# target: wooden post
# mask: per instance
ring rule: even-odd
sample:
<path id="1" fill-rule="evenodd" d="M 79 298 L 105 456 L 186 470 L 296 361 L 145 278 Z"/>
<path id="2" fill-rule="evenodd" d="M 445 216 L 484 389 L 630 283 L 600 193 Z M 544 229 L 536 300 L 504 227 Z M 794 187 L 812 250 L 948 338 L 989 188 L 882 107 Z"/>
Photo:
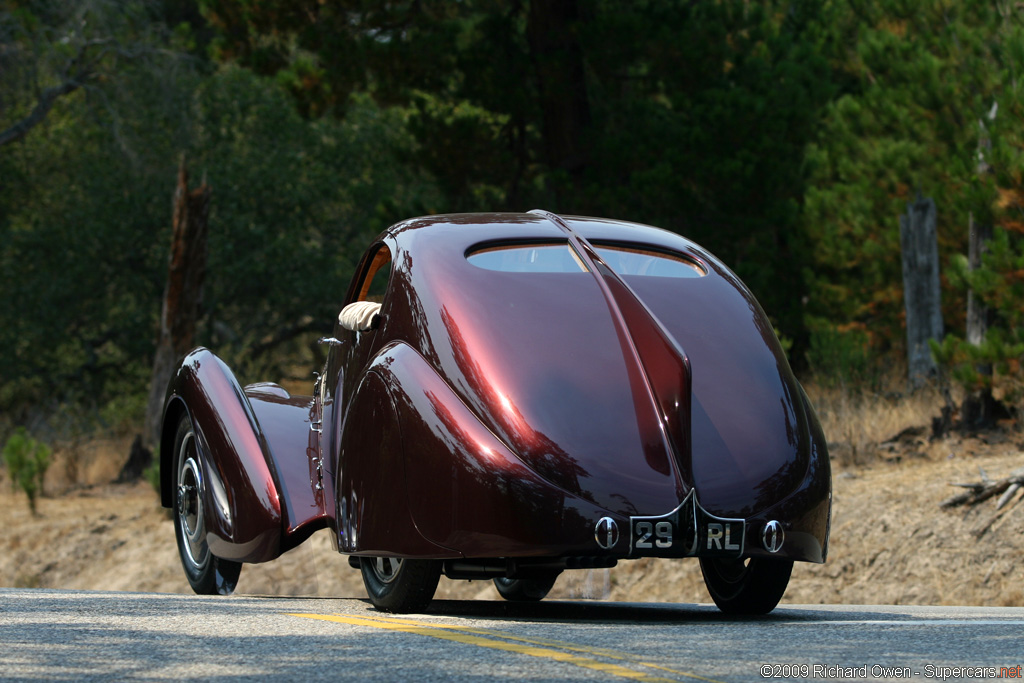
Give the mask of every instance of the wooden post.
<path id="1" fill-rule="evenodd" d="M 928 339 L 942 340 L 943 329 L 936 222 L 936 207 L 932 198 L 922 198 L 919 193 L 917 200 L 908 205 L 907 214 L 900 216 L 900 228 L 907 335 L 908 373 L 912 388 L 918 388 L 928 379 L 936 375 L 937 369 L 930 350 Z"/>
<path id="2" fill-rule="evenodd" d="M 197 189 L 189 190 L 185 158 L 181 155 L 172 213 L 172 236 L 168 274 L 163 303 L 159 336 L 155 354 L 143 438 L 146 445 L 151 448 L 159 439 L 164 398 L 167 386 L 181 357 L 193 348 L 197 322 L 200 314 L 201 297 L 207 257 L 207 231 L 211 190 L 204 181 Z"/>

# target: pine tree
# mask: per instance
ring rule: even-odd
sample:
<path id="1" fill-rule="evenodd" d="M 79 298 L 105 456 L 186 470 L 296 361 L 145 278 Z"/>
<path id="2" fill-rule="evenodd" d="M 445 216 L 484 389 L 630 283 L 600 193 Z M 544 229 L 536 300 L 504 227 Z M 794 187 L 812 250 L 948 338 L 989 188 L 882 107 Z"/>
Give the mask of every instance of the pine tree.
<path id="1" fill-rule="evenodd" d="M 1005 90 L 1004 76 L 1012 25 L 1020 21 L 993 3 L 977 1 L 926 0 L 912 4 L 897 0 L 864 3 L 852 0 L 833 5 L 831 55 L 843 92 L 829 106 L 808 159 L 812 169 L 806 216 L 813 246 L 808 278 L 812 283 L 808 306 L 811 327 L 820 335 L 834 335 L 836 331 L 860 334 L 875 351 L 902 350 L 903 303 L 901 286 L 898 217 L 917 192 L 933 198 L 937 204 L 940 251 L 946 261 L 954 254 L 965 252 L 969 216 L 984 217 L 991 199 L 977 173 L 978 124 Z M 947 327 L 963 328 L 964 292 L 947 287 L 943 304 Z"/>

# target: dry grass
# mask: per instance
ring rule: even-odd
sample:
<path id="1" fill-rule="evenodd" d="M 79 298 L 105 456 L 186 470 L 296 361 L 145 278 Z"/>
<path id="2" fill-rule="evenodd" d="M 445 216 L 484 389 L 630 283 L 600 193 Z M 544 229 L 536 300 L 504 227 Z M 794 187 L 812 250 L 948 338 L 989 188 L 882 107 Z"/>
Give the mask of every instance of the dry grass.
<path id="1" fill-rule="evenodd" d="M 805 385 L 828 437 L 834 466 L 832 534 L 828 564 L 797 566 L 786 603 L 913 604 L 1024 604 L 1024 566 L 1018 561 L 1024 551 L 1024 503 L 1014 501 L 993 525 L 994 503 L 952 511 L 939 509 L 939 502 L 951 494 L 950 482 L 976 480 L 981 467 L 996 479 L 1019 467 L 1023 445 L 1014 431 L 973 436 L 956 433 L 940 441 L 929 441 L 929 427 L 944 401 L 932 388 L 910 394 L 861 392 L 824 387 L 812 381 Z M 7 531 L 0 538 L 0 585 L 106 590 L 188 591 L 177 556 L 173 526 L 148 484 L 108 486 L 129 454 L 130 439 L 98 438 L 55 446 L 55 462 L 46 476 L 46 498 L 40 501 L 40 516 L 31 516 L 23 493 L 13 491 L 0 466 L 0 516 Z M 566 572 L 553 589 L 552 598 L 595 598 L 630 601 L 707 602 L 697 562 L 668 560 L 637 560 L 608 571 Z M 277 560 L 244 568 L 238 590 L 247 594 L 364 596 L 360 577 L 334 549 L 326 529 Z M 490 582 L 441 581 L 439 599 L 499 599 Z M 892 443 L 885 443 L 908 428 L 919 430 Z M 992 527 L 984 536 L 976 534 L 982 524 Z"/>
<path id="2" fill-rule="evenodd" d="M 873 393 L 847 388 L 826 388 L 812 381 L 804 384 L 828 440 L 833 461 L 840 466 L 860 466 L 868 464 L 877 458 L 880 444 L 896 436 L 907 428 L 922 428 L 921 435 L 927 436 L 933 418 L 939 415 L 944 402 L 940 392 L 932 385 L 908 394 L 893 391 Z"/>

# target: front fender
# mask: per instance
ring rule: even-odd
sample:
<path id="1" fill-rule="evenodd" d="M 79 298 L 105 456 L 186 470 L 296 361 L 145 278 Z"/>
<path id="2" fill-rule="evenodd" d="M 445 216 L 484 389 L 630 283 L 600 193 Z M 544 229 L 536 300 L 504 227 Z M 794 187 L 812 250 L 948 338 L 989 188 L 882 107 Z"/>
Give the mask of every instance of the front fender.
<path id="1" fill-rule="evenodd" d="M 264 562 L 275 558 L 281 553 L 282 509 L 278 484 L 272 468 L 265 440 L 248 399 L 231 371 L 216 355 L 204 348 L 198 348 L 185 357 L 169 386 L 165 406 L 161 442 L 161 500 L 164 507 L 172 507 L 174 499 L 174 441 L 177 425 L 182 415 L 188 415 L 204 453 L 203 472 L 207 485 L 204 492 L 207 538 L 211 552 L 224 559 L 246 562 Z"/>

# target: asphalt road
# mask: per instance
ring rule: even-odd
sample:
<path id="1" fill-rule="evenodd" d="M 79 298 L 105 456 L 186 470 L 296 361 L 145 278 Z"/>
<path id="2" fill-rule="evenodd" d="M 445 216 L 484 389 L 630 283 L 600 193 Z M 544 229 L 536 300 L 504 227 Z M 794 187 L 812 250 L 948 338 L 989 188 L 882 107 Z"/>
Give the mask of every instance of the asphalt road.
<path id="1" fill-rule="evenodd" d="M 684 604 L 667 605 L 569 601 L 528 605 L 485 601 L 435 601 L 427 615 L 397 616 L 376 612 L 364 600 L 243 596 L 221 598 L 159 594 L 0 589 L 0 679 L 5 680 L 334 680 L 348 678 L 387 681 L 488 681 L 512 678 L 524 681 L 647 681 L 876 680 L 906 679 L 923 680 L 983 680 L 1020 672 L 1024 659 L 1024 608 L 845 606 L 783 606 L 767 617 L 741 620 L 722 617 L 713 606 Z"/>

